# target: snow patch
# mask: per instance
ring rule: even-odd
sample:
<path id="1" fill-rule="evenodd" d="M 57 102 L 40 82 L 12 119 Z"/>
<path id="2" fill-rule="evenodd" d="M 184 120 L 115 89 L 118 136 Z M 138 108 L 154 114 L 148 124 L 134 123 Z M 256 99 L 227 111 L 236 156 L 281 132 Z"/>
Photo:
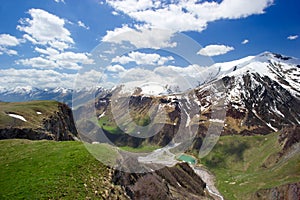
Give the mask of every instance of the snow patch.
<path id="1" fill-rule="evenodd" d="M 19 119 L 25 122 L 27 121 L 23 116 L 15 114 L 8 114 L 8 116 L 18 119 Z"/>
<path id="2" fill-rule="evenodd" d="M 279 130 L 277 128 L 273 127 L 270 123 L 266 123 L 268 127 L 270 127 L 273 131 L 277 132 Z"/>
<path id="3" fill-rule="evenodd" d="M 105 117 L 105 111 L 97 118 L 99 119 L 103 117 L 104 115 Z"/>
<path id="4" fill-rule="evenodd" d="M 210 122 L 220 123 L 224 123 L 224 120 L 216 119 L 209 119 Z"/>

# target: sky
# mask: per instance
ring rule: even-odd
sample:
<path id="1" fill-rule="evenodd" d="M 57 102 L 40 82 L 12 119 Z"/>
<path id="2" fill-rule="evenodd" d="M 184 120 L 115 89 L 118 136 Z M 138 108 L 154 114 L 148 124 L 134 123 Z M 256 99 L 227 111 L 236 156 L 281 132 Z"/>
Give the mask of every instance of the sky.
<path id="1" fill-rule="evenodd" d="M 266 51 L 274 52 L 289 56 L 300 58 L 300 11 L 300 1 L 294 0 L 179 0 L 162 1 L 140 0 L 30 0 L 2 0 L 0 6 L 0 88 L 9 88 L 29 86 L 45 88 L 50 87 L 61 87 L 72 88 L 80 86 L 85 87 L 92 85 L 97 80 L 101 79 L 100 83 L 110 83 L 135 80 L 151 81 L 172 75 L 164 81 L 182 81 L 174 78 L 177 74 L 193 73 L 194 68 L 214 62 L 224 62 L 238 59 L 251 55 L 257 55 Z M 172 70 L 177 73 L 170 73 Z"/>

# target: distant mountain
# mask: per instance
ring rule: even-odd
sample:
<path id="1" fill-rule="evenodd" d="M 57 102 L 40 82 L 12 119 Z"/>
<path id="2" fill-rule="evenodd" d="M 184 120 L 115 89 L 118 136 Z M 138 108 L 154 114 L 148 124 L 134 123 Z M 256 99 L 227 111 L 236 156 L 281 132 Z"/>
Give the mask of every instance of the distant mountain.
<path id="1" fill-rule="evenodd" d="M 5 102 L 19 102 L 37 100 L 55 100 L 60 102 L 65 103 L 69 106 L 72 107 L 72 102 L 73 100 L 76 104 L 81 102 L 77 102 L 76 99 L 84 99 L 84 96 L 91 94 L 92 91 L 95 96 L 101 95 L 101 94 L 106 92 L 106 90 L 100 87 L 96 89 L 84 88 L 76 90 L 71 89 L 67 88 L 58 87 L 56 88 L 36 88 L 28 86 L 26 87 L 6 88 L 0 88 L 0 101 Z"/>
<path id="2" fill-rule="evenodd" d="M 59 87 L 55 88 L 49 88 L 43 89 L 26 86 L 28 87 L 24 87 L 8 88 L 10 89 L 4 88 L 0 89 L 0 101 L 9 102 L 19 102 L 35 100 L 56 100 L 60 102 L 63 102 L 69 105 L 71 105 L 72 99 L 72 94 L 73 90 Z"/>

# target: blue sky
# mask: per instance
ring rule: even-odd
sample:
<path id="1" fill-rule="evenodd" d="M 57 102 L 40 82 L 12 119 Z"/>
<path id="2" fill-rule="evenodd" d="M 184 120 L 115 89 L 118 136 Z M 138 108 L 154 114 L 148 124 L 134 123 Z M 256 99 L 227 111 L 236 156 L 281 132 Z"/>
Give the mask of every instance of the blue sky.
<path id="1" fill-rule="evenodd" d="M 172 36 L 183 32 L 204 48 L 195 53 L 200 57 L 209 57 L 215 62 L 221 62 L 233 60 L 252 55 L 256 55 L 265 51 L 270 51 L 300 58 L 300 22 L 300 2 L 295 0 L 234 0 L 212 1 L 182 0 L 162 1 L 140 0 L 84 0 L 22 0 L 2 0 L 0 6 L 1 15 L 0 26 L 0 87 L 32 86 L 37 87 L 72 87 L 77 72 L 90 65 L 97 63 L 91 53 L 100 43 L 120 44 L 126 42 L 135 48 L 134 52 L 128 53 L 116 62 L 106 61 L 107 66 L 101 66 L 116 78 L 126 71 L 135 64 L 144 64 L 148 61 L 153 66 L 189 67 L 173 56 L 161 54 L 157 49 L 174 47 Z M 95 69 L 84 70 L 81 78 L 94 81 L 93 77 L 103 76 L 103 72 Z M 127 31 L 129 35 L 121 34 Z M 163 32 L 156 31 L 164 28 Z"/>

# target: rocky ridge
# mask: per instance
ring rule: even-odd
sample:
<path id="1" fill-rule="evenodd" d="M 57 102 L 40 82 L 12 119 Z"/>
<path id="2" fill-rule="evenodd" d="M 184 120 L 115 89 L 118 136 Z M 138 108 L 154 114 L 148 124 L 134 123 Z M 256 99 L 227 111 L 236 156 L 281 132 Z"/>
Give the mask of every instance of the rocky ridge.
<path id="1" fill-rule="evenodd" d="M 74 140 L 78 134 L 75 125 L 72 112 L 70 108 L 65 104 L 57 102 L 49 101 L 51 102 L 43 102 L 36 101 L 32 102 L 12 103 L 1 103 L 0 132 L 0 139 L 10 139 L 14 138 L 36 140 L 42 140 L 42 139 L 59 141 L 70 140 Z"/>

